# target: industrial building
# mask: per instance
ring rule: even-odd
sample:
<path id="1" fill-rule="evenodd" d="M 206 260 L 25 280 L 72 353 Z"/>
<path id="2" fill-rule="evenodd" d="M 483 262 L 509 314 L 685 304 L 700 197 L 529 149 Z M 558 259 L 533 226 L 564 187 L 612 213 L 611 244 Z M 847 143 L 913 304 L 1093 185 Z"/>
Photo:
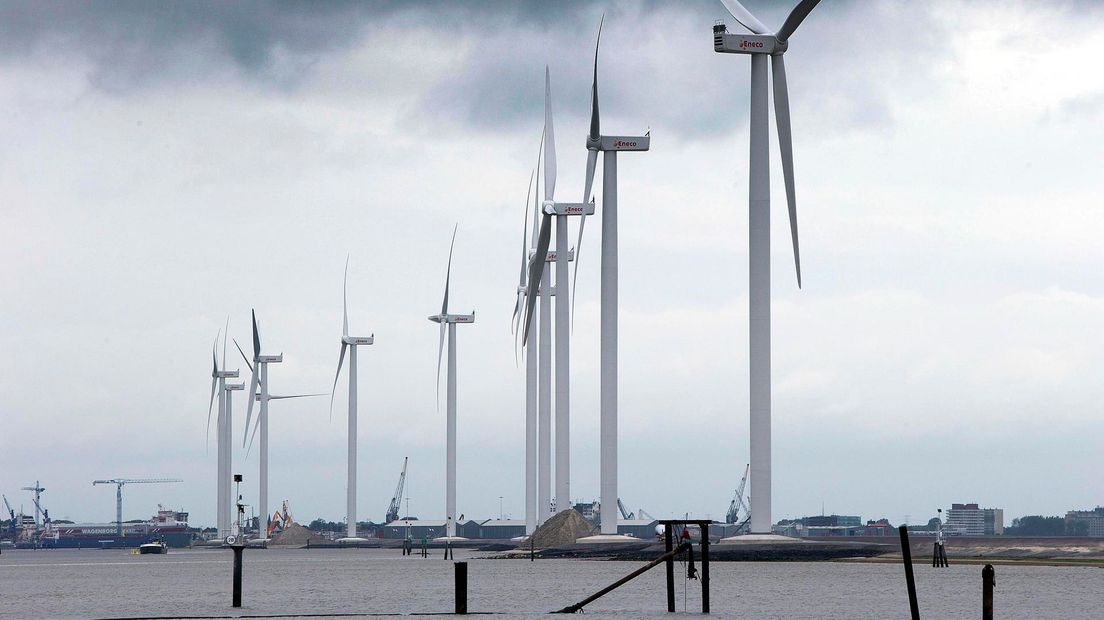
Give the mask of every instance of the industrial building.
<path id="1" fill-rule="evenodd" d="M 1071 525 L 1078 522 L 1085 523 L 1087 527 L 1087 535 L 1091 537 L 1104 537 L 1104 507 L 1098 506 L 1094 510 L 1080 511 L 1068 511 L 1065 518 L 1067 532 L 1071 530 Z"/>
<path id="2" fill-rule="evenodd" d="M 947 514 L 944 530 L 947 535 L 976 536 L 985 536 L 1000 535 L 1004 534 L 1003 509 L 995 508 L 980 508 L 978 503 L 969 503 L 963 504 L 953 503 Z"/>

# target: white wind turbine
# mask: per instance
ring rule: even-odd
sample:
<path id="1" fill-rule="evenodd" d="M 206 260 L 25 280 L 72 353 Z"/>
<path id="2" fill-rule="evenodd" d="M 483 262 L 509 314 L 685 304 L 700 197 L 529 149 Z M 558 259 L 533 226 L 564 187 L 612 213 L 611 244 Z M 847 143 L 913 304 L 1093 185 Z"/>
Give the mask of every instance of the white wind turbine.
<path id="1" fill-rule="evenodd" d="M 779 30 L 773 33 L 736 0 L 721 0 L 736 21 L 753 34 L 741 35 L 728 33 L 723 23 L 713 27 L 715 52 L 747 54 L 751 56 L 750 156 L 749 171 L 749 278 L 750 418 L 750 468 L 752 488 L 757 500 L 751 507 L 750 534 L 771 534 L 771 367 L 770 231 L 769 116 L 767 101 L 767 56 L 771 59 L 775 112 L 798 286 L 801 281 L 790 119 L 787 84 L 783 55 L 788 48 L 788 39 L 820 0 L 802 0 L 791 12 Z"/>
<path id="2" fill-rule="evenodd" d="M 446 282 L 441 310 L 439 314 L 428 317 L 429 320 L 440 324 L 440 334 L 437 377 L 439 407 L 439 385 L 441 360 L 445 342 L 446 326 L 448 338 L 447 416 L 446 423 L 446 534 L 445 539 L 455 539 L 456 517 L 456 384 L 457 373 L 455 324 L 460 323 L 475 323 L 475 312 L 468 314 L 452 314 L 448 313 L 449 288 L 451 269 L 451 261 L 458 225 L 454 229 L 446 274 Z"/>
<path id="3" fill-rule="evenodd" d="M 230 386 L 226 382 L 226 378 L 236 378 L 240 375 L 238 370 L 230 371 L 220 370 L 217 355 L 218 336 L 216 336 L 212 351 L 213 362 L 211 394 L 207 424 L 207 435 L 209 441 L 209 431 L 212 411 L 217 391 L 218 401 L 218 414 L 216 418 L 217 456 L 217 475 L 216 527 L 220 538 L 224 538 L 230 534 L 232 519 L 231 509 L 232 503 L 232 490 L 230 484 L 232 464 L 230 408 L 228 399 Z M 223 339 L 223 369 L 226 365 L 225 336 Z"/>
<path id="4" fill-rule="evenodd" d="M 264 518 L 264 532 L 257 532 L 261 538 L 268 538 L 268 520 L 271 516 L 268 511 L 268 402 L 274 400 L 319 396 L 325 394 L 307 394 L 280 396 L 270 394 L 268 378 L 268 364 L 282 362 L 282 353 L 277 355 L 262 355 L 258 325 L 254 309 L 252 313 L 253 361 L 251 365 L 238 343 L 234 341 L 251 371 L 251 375 L 243 447 L 247 446 L 251 447 L 253 438 L 260 434 L 259 457 L 259 499 L 257 507 L 260 515 Z M 260 410 L 251 435 L 249 429 L 254 401 L 260 402 Z"/>
<path id="5" fill-rule="evenodd" d="M 528 341 L 523 348 L 526 365 L 526 405 L 525 428 L 526 439 L 525 458 L 525 507 L 526 535 L 531 535 L 536 528 L 540 517 L 538 505 L 537 477 L 538 427 L 537 411 L 538 405 L 538 353 L 536 341 Z M 534 196 L 534 216 L 537 205 L 533 187 L 534 178 L 536 178 L 539 194 L 539 177 L 534 169 L 527 192 L 523 225 L 521 260 L 516 302 L 512 318 L 514 334 L 521 334 L 517 329 L 518 314 L 523 314 L 526 291 L 526 268 L 531 252 L 531 243 L 535 246 L 537 237 L 536 218 L 534 218 L 531 234 L 528 218 L 530 196 Z M 540 146 L 543 148 L 543 135 Z M 538 169 L 540 159 L 538 154 Z"/>
<path id="6" fill-rule="evenodd" d="M 617 152 L 622 151 L 648 151 L 650 146 L 650 135 L 636 137 L 626 136 L 603 136 L 600 131 L 597 79 L 598 44 L 596 43 L 592 92 L 592 114 L 590 131 L 586 140 L 588 155 L 583 204 L 589 204 L 598 152 L 604 152 L 602 224 L 600 375 L 600 472 L 601 536 L 595 537 L 595 541 L 616 540 L 618 515 L 617 500 L 617 320 L 618 302 L 617 275 Z M 540 278 L 543 261 L 535 260 L 530 263 L 530 288 Z M 542 237 L 537 252 L 539 256 L 547 251 L 548 240 L 544 232 L 548 217 L 547 213 L 542 226 Z M 586 217 L 580 220 L 579 241 L 576 245 L 576 271 L 581 250 L 581 241 Z"/>
<path id="7" fill-rule="evenodd" d="M 561 322 L 567 324 L 568 309 L 557 294 L 561 286 L 549 287 L 549 273 L 544 273 L 538 295 L 542 302 L 540 318 L 540 348 L 537 341 L 526 341 L 524 346 L 526 367 L 526 533 L 531 534 L 533 530 L 551 516 L 550 490 L 551 448 L 551 352 L 550 348 L 551 332 L 548 297 L 556 295 L 556 359 L 557 363 L 556 380 L 556 451 L 556 513 L 570 506 L 570 493 L 568 388 L 569 378 L 566 344 L 570 334 L 567 328 L 561 329 Z M 519 316 L 524 314 L 524 299 L 527 295 L 526 266 L 534 255 L 538 237 L 537 214 L 541 209 L 539 176 L 534 169 L 527 195 L 522 242 L 522 249 L 517 297 L 513 318 L 515 330 Z M 556 217 L 566 222 L 566 215 L 577 215 L 574 208 L 583 206 L 551 202 L 552 210 L 561 212 Z M 554 250 L 546 253 L 546 263 L 558 263 L 563 255 L 568 263 L 574 260 L 574 252 L 569 250 L 564 254 Z M 531 230 L 532 247 L 526 239 L 530 235 L 528 197 L 533 196 L 534 221 Z M 568 271 L 557 268 L 557 279 Z M 530 320 L 530 329 L 535 327 L 535 314 Z M 546 145 L 542 134 L 541 149 Z M 535 177 L 536 191 L 532 191 Z M 538 155 L 538 170 L 541 159 Z"/>
<path id="8" fill-rule="evenodd" d="M 334 394 L 347 348 L 349 352 L 348 424 L 347 516 L 347 538 L 339 539 L 339 542 L 358 542 L 364 540 L 357 538 L 356 525 L 357 435 L 357 347 L 363 345 L 372 345 L 374 341 L 374 334 L 368 337 L 349 336 L 347 304 L 347 280 L 348 262 L 347 258 L 343 288 L 343 327 L 339 362 L 331 395 L 330 411 L 331 419 Z"/>
<path id="9" fill-rule="evenodd" d="M 556 297 L 555 315 L 556 323 L 556 399 L 555 461 L 556 465 L 555 512 L 570 508 L 570 317 L 569 264 L 575 255 L 568 247 L 567 218 L 595 212 L 593 204 L 558 202 L 554 199 L 557 170 L 550 87 L 550 73 L 546 66 L 545 124 L 543 141 L 545 190 L 541 206 L 542 220 L 530 259 L 528 291 L 537 290 L 541 305 L 539 349 L 541 371 L 539 414 L 540 455 L 538 471 L 538 522 L 543 523 L 551 514 L 550 496 L 543 489 L 547 484 L 550 456 L 546 447 L 552 426 L 545 411 L 551 406 L 551 389 L 549 372 L 551 365 L 551 330 L 549 309 L 552 295 Z M 533 301 L 527 293 L 526 322 L 523 331 L 526 342 L 534 311 Z M 555 217 L 557 248 L 553 254 L 548 251 L 551 239 L 551 219 Z M 556 286 L 552 288 L 550 275 L 543 265 L 548 262 L 556 262 Z M 538 262 L 541 267 L 533 269 Z"/>

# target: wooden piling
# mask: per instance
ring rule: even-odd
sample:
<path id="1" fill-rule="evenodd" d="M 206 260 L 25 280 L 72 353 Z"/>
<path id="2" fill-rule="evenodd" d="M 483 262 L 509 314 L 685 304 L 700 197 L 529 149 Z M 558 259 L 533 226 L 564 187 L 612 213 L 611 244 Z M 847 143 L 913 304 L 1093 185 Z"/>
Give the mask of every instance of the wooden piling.
<path id="1" fill-rule="evenodd" d="M 920 616 L 914 578 L 910 547 L 909 543 L 907 525 L 901 525 L 899 529 L 904 567 L 909 598 L 911 616 L 912 620 L 919 620 Z"/>
<path id="2" fill-rule="evenodd" d="M 710 586 L 709 563 L 709 548 L 710 544 L 709 539 L 708 526 L 706 523 L 703 527 L 701 542 L 702 565 L 701 574 L 702 600 L 702 614 L 710 614 Z"/>
<path id="3" fill-rule="evenodd" d="M 467 586 L 468 566 L 466 561 L 462 562 L 455 562 L 455 614 L 468 614 L 467 597 Z"/>
<path id="4" fill-rule="evenodd" d="M 983 588 L 983 620 L 993 620 L 994 616 L 994 598 L 995 576 L 995 569 L 991 564 L 987 564 L 982 568 Z"/>
<path id="5" fill-rule="evenodd" d="M 671 553 L 673 548 L 672 525 L 669 524 L 664 527 L 664 535 L 665 553 L 667 557 L 665 564 L 666 576 L 666 586 L 667 608 L 668 612 L 672 613 L 676 612 L 675 605 L 674 578 L 674 558 Z"/>
<path id="6" fill-rule="evenodd" d="M 234 556 L 233 567 L 232 607 L 237 608 L 241 608 L 242 594 L 242 571 L 243 555 L 244 545 L 233 545 L 232 548 Z"/>

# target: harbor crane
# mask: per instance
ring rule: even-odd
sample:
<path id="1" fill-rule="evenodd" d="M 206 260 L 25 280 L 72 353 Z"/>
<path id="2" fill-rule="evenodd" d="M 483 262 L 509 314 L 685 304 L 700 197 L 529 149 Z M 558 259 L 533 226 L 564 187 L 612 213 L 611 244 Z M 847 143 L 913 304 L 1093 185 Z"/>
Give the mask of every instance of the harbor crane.
<path id="1" fill-rule="evenodd" d="M 748 464 L 742 477 L 734 497 L 730 503 L 725 522 L 728 524 L 734 524 L 738 522 L 738 516 L 740 512 L 749 513 L 750 511 L 749 507 L 745 502 L 743 496 L 746 485 L 750 464 Z"/>
<path id="2" fill-rule="evenodd" d="M 34 486 L 21 487 L 21 490 L 32 491 L 34 494 L 34 498 L 33 502 L 35 507 L 34 513 L 35 531 L 38 531 L 40 523 L 39 518 L 39 514 L 42 510 L 40 504 L 40 494 L 47 489 L 41 487 L 40 482 L 36 481 Z M 46 518 L 45 513 L 42 517 Z"/>
<path id="3" fill-rule="evenodd" d="M 390 523 L 397 520 L 399 517 L 400 504 L 404 487 L 407 470 L 408 457 L 404 457 L 404 464 L 401 471 L 396 489 L 386 513 L 385 519 L 385 523 Z"/>
<path id="4" fill-rule="evenodd" d="M 14 538 L 17 531 L 16 515 L 5 495 L 0 495 L 2 497 L 4 505 L 10 516 L 9 527 L 9 531 L 13 538 Z"/>
<path id="5" fill-rule="evenodd" d="M 114 484 L 117 486 L 116 509 L 117 516 L 116 522 L 117 536 L 123 536 L 122 517 L 122 489 L 125 484 L 145 484 L 176 483 L 183 482 L 183 479 L 169 478 L 158 478 L 132 479 L 116 478 L 118 479 L 96 480 L 93 481 L 92 485 L 109 484 Z"/>
<path id="6" fill-rule="evenodd" d="M 628 512 L 620 498 L 617 498 L 617 505 L 623 520 L 631 520 L 635 519 L 635 513 Z"/>

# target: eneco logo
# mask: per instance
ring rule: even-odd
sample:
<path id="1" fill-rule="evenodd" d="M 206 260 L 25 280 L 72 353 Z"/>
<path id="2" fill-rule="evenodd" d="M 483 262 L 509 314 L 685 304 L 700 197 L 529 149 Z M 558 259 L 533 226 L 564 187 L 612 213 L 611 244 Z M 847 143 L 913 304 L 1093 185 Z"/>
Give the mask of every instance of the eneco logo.
<path id="1" fill-rule="evenodd" d="M 637 147 L 637 142 L 635 141 L 617 140 L 613 143 L 615 148 L 632 148 Z"/>
<path id="2" fill-rule="evenodd" d="M 745 40 L 741 40 L 740 47 L 741 49 L 752 48 L 763 48 L 764 46 L 762 42 L 751 41 Z"/>

